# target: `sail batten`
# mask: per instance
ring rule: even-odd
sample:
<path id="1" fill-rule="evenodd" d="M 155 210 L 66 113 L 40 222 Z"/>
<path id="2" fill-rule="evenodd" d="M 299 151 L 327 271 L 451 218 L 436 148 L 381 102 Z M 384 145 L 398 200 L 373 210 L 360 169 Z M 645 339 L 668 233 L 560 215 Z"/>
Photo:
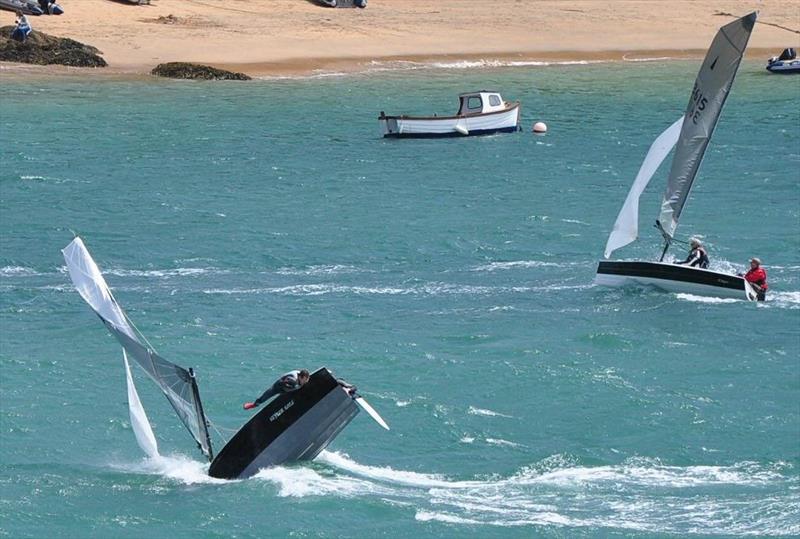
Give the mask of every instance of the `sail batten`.
<path id="1" fill-rule="evenodd" d="M 684 116 L 684 121 L 676 147 L 658 220 L 663 231 L 669 238 L 673 237 L 680 217 L 687 201 L 707 147 L 727 98 L 756 20 L 758 14 L 754 12 L 720 28 L 709 49 L 698 74 Z"/>
<path id="2" fill-rule="evenodd" d="M 64 257 L 72 280 L 77 291 L 101 319 L 108 330 L 115 337 L 129 357 L 134 360 L 157 385 L 200 447 L 203 453 L 210 459 L 212 452 L 205 419 L 197 390 L 190 372 L 178 365 L 170 362 L 160 356 L 148 346 L 144 338 L 140 338 L 124 312 L 112 295 L 99 269 L 80 238 L 76 237 L 63 251 Z"/>

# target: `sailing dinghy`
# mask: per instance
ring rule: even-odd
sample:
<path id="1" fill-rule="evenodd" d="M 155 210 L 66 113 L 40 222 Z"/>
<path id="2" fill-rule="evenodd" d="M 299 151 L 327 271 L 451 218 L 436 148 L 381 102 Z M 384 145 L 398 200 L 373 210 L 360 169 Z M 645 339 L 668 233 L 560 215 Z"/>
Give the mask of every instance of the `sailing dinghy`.
<path id="1" fill-rule="evenodd" d="M 210 460 L 209 474 L 214 477 L 229 479 L 250 477 L 262 468 L 298 460 L 310 460 L 317 456 L 362 409 L 388 431 L 388 426 L 372 407 L 350 387 L 345 387 L 324 367 L 312 373 L 309 382 L 296 391 L 280 395 L 267 404 L 232 437 L 215 457 L 208 429 L 210 424 L 204 412 L 194 371 L 170 362 L 158 355 L 129 319 L 112 294 L 99 269 L 80 238 L 76 237 L 63 251 L 69 274 L 76 289 L 122 346 L 127 385 L 131 424 L 140 447 L 150 457 L 159 456 L 156 440 L 135 388 L 127 359 L 132 358 L 158 386 L 194 439 L 202 453 Z"/>
<path id="2" fill-rule="evenodd" d="M 595 284 L 615 287 L 633 285 L 647 285 L 671 292 L 756 301 L 756 292 L 743 277 L 717 271 L 662 262 L 673 240 L 676 228 L 724 104 L 728 96 L 758 14 L 754 12 L 720 28 L 709 49 L 697 77 L 684 115 L 664 131 L 652 144 L 647 154 L 609 236 L 604 255 L 607 260 L 614 251 L 634 241 L 638 235 L 638 204 L 640 196 L 665 157 L 676 146 L 664 196 L 656 225 L 663 235 L 665 245 L 659 261 L 600 261 L 595 279 Z"/>

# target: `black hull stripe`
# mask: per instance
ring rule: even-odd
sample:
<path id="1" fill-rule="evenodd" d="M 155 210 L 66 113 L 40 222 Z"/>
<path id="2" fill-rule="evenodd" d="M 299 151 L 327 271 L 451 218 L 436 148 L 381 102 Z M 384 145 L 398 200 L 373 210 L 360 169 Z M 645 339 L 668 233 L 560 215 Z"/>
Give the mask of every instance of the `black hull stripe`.
<path id="1" fill-rule="evenodd" d="M 650 262 L 628 261 L 601 261 L 598 267 L 597 274 L 616 275 L 627 277 L 636 277 L 684 282 L 695 284 L 735 290 L 745 291 L 744 279 L 739 276 L 684 266 Z"/>

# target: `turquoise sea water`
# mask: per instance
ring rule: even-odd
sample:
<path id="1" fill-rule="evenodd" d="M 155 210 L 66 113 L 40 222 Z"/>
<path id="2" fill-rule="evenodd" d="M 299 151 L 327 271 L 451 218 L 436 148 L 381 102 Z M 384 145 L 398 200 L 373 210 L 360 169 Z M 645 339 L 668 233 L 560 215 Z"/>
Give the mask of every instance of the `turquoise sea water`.
<path id="1" fill-rule="evenodd" d="M 682 113 L 700 61 L 573 66 L 381 71 L 358 75 L 230 84 L 82 77 L 6 78 L 0 107 L 0 536 L 16 538 L 497 537 L 620 537 L 800 535 L 800 78 L 769 76 L 759 62 L 744 62 L 682 220 L 678 237 L 703 236 L 716 268 L 738 270 L 755 254 L 769 270 L 771 293 L 764 304 L 592 286 L 592 280 L 610 228 L 651 141 Z M 326 366 L 355 383 L 393 428 L 386 433 L 361 413 L 316 462 L 268 469 L 245 481 L 209 480 L 200 453 L 152 383 L 140 376 L 137 383 L 165 458 L 144 460 L 130 430 L 120 349 L 70 285 L 60 252 L 74 234 L 80 233 L 130 317 L 164 357 L 197 371 L 206 412 L 224 437 L 251 415 L 240 408 L 286 369 Z M 523 133 L 444 140 L 382 140 L 376 114 L 453 112 L 458 91 L 491 88 L 523 103 Z M 657 257 L 661 240 L 653 228 L 666 170 L 661 170 L 643 198 L 641 240 L 617 253 L 624 258 Z M 538 138 L 528 131 L 537 120 L 548 122 L 550 134 Z"/>

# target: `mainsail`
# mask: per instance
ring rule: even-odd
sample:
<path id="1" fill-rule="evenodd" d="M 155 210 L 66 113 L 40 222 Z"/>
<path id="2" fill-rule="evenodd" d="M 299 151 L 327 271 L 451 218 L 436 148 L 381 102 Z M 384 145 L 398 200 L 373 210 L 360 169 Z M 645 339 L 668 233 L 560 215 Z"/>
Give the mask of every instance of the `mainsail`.
<path id="1" fill-rule="evenodd" d="M 140 338 L 124 312 L 113 297 L 99 269 L 79 237 L 77 237 L 62 251 L 73 283 L 77 291 L 101 319 L 108 329 L 120 343 L 128 356 L 137 362 L 153 381 L 157 384 L 198 444 L 202 452 L 210 459 L 213 455 L 205 418 L 192 370 L 187 370 L 162 358 L 150 348 L 144 338 Z"/>
<path id="2" fill-rule="evenodd" d="M 758 15 L 754 12 L 720 28 L 711 45 L 696 79 L 684 116 L 684 120 L 671 168 L 658 222 L 661 229 L 668 239 L 672 238 L 696 176 L 703 157 L 734 79 Z"/>

